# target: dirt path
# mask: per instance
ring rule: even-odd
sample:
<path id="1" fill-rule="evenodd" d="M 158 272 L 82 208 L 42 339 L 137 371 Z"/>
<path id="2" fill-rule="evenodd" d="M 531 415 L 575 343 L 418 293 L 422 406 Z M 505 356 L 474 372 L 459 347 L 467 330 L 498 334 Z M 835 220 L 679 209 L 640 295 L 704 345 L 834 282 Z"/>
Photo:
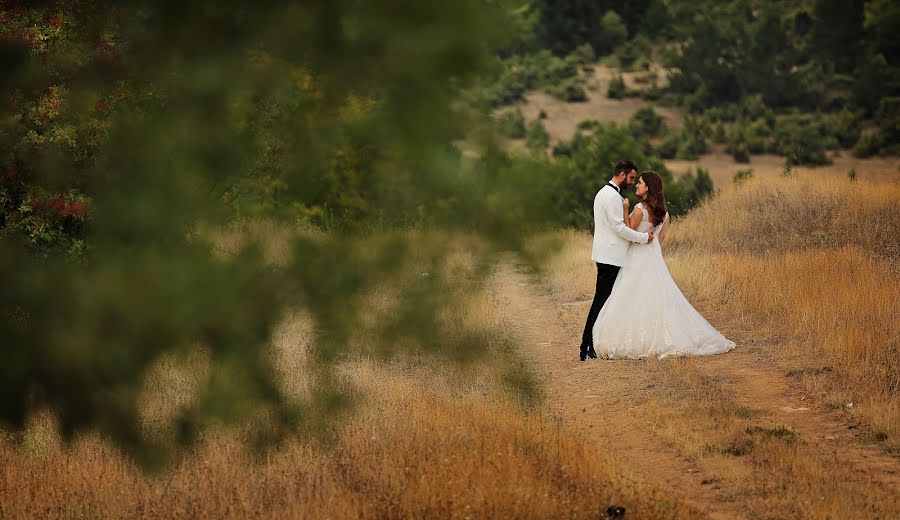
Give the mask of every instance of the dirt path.
<path id="1" fill-rule="evenodd" d="M 496 273 L 496 290 L 512 326 L 520 332 L 525 356 L 535 369 L 553 410 L 602 446 L 609 446 L 612 454 L 639 478 L 704 511 L 712 518 L 753 518 L 766 516 L 766 512 L 755 512 L 745 489 L 733 485 L 702 467 L 664 434 L 665 422 L 642 410 L 641 405 L 654 398 L 648 390 L 656 384 L 655 377 L 647 362 L 590 360 L 581 363 L 577 357 L 577 342 L 590 302 L 560 302 L 527 275 L 510 266 Z M 695 359 L 694 370 L 725 383 L 736 404 L 752 410 L 758 423 L 790 428 L 804 443 L 838 462 L 846 471 L 847 478 L 873 482 L 888 493 L 900 497 L 900 465 L 896 459 L 858 441 L 846 422 L 791 386 L 783 371 L 776 368 L 766 348 L 739 343 L 738 349 L 725 355 Z"/>

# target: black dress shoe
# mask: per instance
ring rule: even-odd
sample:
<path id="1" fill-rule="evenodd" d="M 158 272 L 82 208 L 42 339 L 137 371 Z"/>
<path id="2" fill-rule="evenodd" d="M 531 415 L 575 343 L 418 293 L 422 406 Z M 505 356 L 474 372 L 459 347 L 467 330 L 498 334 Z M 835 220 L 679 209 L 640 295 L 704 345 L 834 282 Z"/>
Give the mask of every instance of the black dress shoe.
<path id="1" fill-rule="evenodd" d="M 589 346 L 588 349 L 587 354 L 589 358 L 594 359 L 598 358 L 598 356 L 593 346 Z"/>
<path id="2" fill-rule="evenodd" d="M 580 361 L 585 361 L 588 355 L 588 351 L 586 347 L 581 345 L 580 350 Z"/>

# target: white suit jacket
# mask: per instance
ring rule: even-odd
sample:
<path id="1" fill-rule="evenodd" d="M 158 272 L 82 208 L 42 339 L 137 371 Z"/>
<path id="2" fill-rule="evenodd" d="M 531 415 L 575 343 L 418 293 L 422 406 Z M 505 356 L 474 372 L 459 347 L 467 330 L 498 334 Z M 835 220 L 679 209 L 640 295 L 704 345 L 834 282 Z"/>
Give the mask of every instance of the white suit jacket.
<path id="1" fill-rule="evenodd" d="M 639 232 L 631 229 L 625 224 L 623 216 L 622 198 L 617 190 L 608 182 L 596 195 L 593 203 L 594 223 L 594 230 L 592 252 L 592 259 L 598 263 L 612 265 L 620 267 L 624 264 L 630 242 L 647 243 L 649 238 L 648 233 Z"/>

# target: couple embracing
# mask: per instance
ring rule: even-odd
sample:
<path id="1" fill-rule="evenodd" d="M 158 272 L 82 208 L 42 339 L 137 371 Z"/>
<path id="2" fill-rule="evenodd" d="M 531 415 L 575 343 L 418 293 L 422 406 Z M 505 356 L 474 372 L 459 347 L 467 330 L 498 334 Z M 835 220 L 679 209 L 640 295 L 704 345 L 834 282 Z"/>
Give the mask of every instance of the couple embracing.
<path id="1" fill-rule="evenodd" d="M 586 322 L 580 348 L 580 359 L 595 358 L 636 358 L 717 354 L 732 350 L 736 346 L 715 329 L 691 306 L 672 279 L 663 258 L 660 243 L 667 236 L 669 221 L 661 177 L 651 170 L 637 174 L 637 165 L 627 160 L 616 164 L 613 177 L 596 195 L 593 203 L 594 227 L 592 258 L 597 266 L 596 292 Z M 638 177 L 635 193 L 640 201 L 629 214 L 629 202 L 622 192 L 633 185 Z"/>

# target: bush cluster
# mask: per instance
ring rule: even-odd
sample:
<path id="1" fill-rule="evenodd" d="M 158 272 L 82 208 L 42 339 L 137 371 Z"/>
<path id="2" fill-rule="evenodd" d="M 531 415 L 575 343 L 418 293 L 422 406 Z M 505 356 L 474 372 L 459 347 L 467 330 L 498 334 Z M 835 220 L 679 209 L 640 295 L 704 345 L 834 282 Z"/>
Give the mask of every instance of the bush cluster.
<path id="1" fill-rule="evenodd" d="M 593 61 L 593 51 L 589 45 L 582 45 L 566 57 L 558 57 L 546 49 L 534 53 L 511 56 L 501 61 L 499 75 L 493 78 L 482 94 L 489 106 L 497 107 L 521 101 L 526 91 L 542 88 L 552 95 L 566 101 L 582 101 L 588 99 L 582 85 L 583 81 L 578 71 Z"/>
<path id="2" fill-rule="evenodd" d="M 626 157 L 636 162 L 641 170 L 650 169 L 660 174 L 663 179 L 670 213 L 674 217 L 683 215 L 713 193 L 713 184 L 707 171 L 702 169 L 687 173 L 676 179 L 658 155 L 646 152 L 627 126 L 611 124 L 597 126 L 593 134 L 588 135 L 578 132 L 568 141 L 557 143 L 553 150 L 553 170 L 555 175 L 554 204 L 561 219 L 559 224 L 589 229 L 593 225 L 592 214 L 592 200 L 597 191 L 611 176 L 615 162 Z M 633 205 L 637 202 L 632 191 L 630 195 Z"/>
<path id="3" fill-rule="evenodd" d="M 498 131 L 504 136 L 511 139 L 520 139 L 525 137 L 526 131 L 525 120 L 521 110 L 516 109 L 507 111 L 501 114 L 497 121 Z"/>
<path id="4" fill-rule="evenodd" d="M 678 131 L 667 134 L 656 148 L 656 152 L 662 157 L 668 159 L 675 158 L 687 160 L 695 160 L 708 149 L 707 140 L 712 136 L 712 127 L 704 117 L 687 115 L 684 120 L 684 126 Z"/>
<path id="5" fill-rule="evenodd" d="M 611 80 L 608 86 L 607 93 L 607 97 L 611 99 L 622 99 L 628 96 L 629 92 L 621 75 L 616 75 Z"/>
<path id="6" fill-rule="evenodd" d="M 875 155 L 900 155 L 900 97 L 888 97 L 881 100 L 875 116 L 876 128 L 865 132 L 861 132 L 856 143 L 853 148 L 854 155 L 858 157 L 867 157 Z"/>
<path id="7" fill-rule="evenodd" d="M 666 131 L 666 127 L 665 120 L 657 113 L 652 105 L 646 105 L 637 110 L 632 116 L 629 121 L 629 128 L 633 136 L 638 139 L 644 139 L 657 137 Z"/>
<path id="8" fill-rule="evenodd" d="M 822 117 L 817 114 L 791 114 L 776 117 L 776 122 L 773 132 L 773 145 L 780 155 L 785 156 L 792 165 L 823 165 L 832 163 L 825 153 L 827 148 L 837 148 L 837 140 L 830 133 Z"/>
<path id="9" fill-rule="evenodd" d="M 549 135 L 540 119 L 536 119 L 528 123 L 526 135 L 526 146 L 533 151 L 545 151 L 549 145 L 550 136 Z"/>

